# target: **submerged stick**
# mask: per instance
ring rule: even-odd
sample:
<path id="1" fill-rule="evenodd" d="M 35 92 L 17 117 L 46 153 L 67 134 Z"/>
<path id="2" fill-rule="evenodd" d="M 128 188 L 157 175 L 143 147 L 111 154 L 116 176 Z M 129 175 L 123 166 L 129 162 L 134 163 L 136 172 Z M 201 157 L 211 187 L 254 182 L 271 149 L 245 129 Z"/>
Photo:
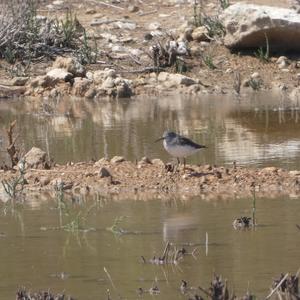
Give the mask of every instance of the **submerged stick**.
<path id="1" fill-rule="evenodd" d="M 256 225 L 256 220 L 255 216 L 256 212 L 256 198 L 255 189 L 253 192 L 253 202 L 252 213 L 253 227 L 257 226 Z"/>
<path id="2" fill-rule="evenodd" d="M 200 286 L 198 286 L 198 289 L 205 293 L 209 298 L 211 298 L 211 294 L 205 289 Z"/>
<path id="3" fill-rule="evenodd" d="M 115 286 L 111 277 L 109 273 L 106 268 L 107 267 L 104 267 L 104 271 L 106 274 L 113 288 L 117 291 L 116 286 Z"/>
<path id="4" fill-rule="evenodd" d="M 164 260 L 165 260 L 166 256 L 168 255 L 170 244 L 168 241 L 165 248 L 161 259 Z"/>
<path id="5" fill-rule="evenodd" d="M 279 288 L 286 279 L 288 277 L 289 273 L 286 273 L 284 277 L 282 279 L 277 285 L 270 293 L 265 299 L 266 300 L 272 297 L 272 296 Z"/>
<path id="6" fill-rule="evenodd" d="M 206 257 L 208 254 L 208 234 L 206 231 L 206 239 L 205 243 L 206 251 Z"/>

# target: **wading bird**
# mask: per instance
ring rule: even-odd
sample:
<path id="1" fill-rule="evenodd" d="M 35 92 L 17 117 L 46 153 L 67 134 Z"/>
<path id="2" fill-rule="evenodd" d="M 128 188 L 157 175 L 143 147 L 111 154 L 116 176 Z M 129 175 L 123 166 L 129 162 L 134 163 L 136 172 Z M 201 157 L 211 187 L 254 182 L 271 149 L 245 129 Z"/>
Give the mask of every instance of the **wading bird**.
<path id="1" fill-rule="evenodd" d="M 175 133 L 176 132 L 168 131 L 163 132 L 163 136 L 155 141 L 156 142 L 163 140 L 163 144 L 166 151 L 172 156 L 177 158 L 178 164 L 180 164 L 180 158 L 183 158 L 184 169 L 185 168 L 186 162 L 186 157 L 191 155 L 206 147 L 206 146 L 198 144 L 187 138 Z"/>

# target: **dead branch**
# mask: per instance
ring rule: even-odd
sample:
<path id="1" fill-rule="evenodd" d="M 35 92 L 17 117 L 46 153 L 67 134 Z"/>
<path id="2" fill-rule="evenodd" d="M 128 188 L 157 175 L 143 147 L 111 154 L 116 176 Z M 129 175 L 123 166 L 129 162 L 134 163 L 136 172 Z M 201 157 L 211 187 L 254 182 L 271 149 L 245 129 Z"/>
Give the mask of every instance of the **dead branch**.
<path id="1" fill-rule="evenodd" d="M 269 294 L 265 299 L 266 300 L 272 297 L 272 296 L 280 287 L 289 275 L 289 273 L 286 273 L 285 275 L 281 280 L 276 286 Z"/>
<path id="2" fill-rule="evenodd" d="M 91 0 L 89 1 L 97 5 L 102 5 L 117 9 L 122 10 L 124 10 L 124 8 L 111 4 L 105 2 L 99 1 L 95 1 Z"/>
<path id="3" fill-rule="evenodd" d="M 16 125 L 16 120 L 14 120 L 14 121 L 10 123 L 9 128 L 7 128 L 7 133 L 8 139 L 9 145 L 8 143 L 7 151 L 9 155 L 11 162 L 12 168 L 17 165 L 17 164 L 19 160 L 19 154 L 20 150 L 16 148 L 15 144 L 18 138 L 18 134 L 14 137 L 13 138 L 14 133 L 15 132 L 13 132 Z"/>
<path id="4" fill-rule="evenodd" d="M 144 16 L 152 14 L 157 13 L 158 10 L 156 9 L 154 10 L 142 13 L 139 14 L 139 16 Z"/>
<path id="5" fill-rule="evenodd" d="M 119 71 L 122 73 L 149 73 L 153 72 L 164 71 L 164 68 L 158 67 L 146 67 L 142 69 L 130 70 Z"/>

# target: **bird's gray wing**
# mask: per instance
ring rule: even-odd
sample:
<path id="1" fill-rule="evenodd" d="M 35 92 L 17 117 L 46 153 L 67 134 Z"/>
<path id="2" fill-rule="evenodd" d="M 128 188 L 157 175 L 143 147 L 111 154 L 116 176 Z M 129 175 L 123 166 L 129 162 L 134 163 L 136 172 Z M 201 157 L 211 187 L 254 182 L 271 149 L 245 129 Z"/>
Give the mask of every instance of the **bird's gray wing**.
<path id="1" fill-rule="evenodd" d="M 182 136 L 179 136 L 178 139 L 179 139 L 179 143 L 182 145 L 184 144 L 197 149 L 204 148 L 206 148 L 206 146 L 198 144 L 187 138 Z"/>

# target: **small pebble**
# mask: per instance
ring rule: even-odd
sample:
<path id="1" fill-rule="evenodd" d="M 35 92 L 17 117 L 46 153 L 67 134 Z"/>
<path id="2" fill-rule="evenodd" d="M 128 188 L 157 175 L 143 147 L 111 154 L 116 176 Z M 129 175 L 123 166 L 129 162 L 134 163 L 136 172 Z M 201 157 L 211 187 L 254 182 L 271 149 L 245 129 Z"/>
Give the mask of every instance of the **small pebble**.
<path id="1" fill-rule="evenodd" d="M 42 176 L 39 181 L 40 181 L 40 185 L 43 186 L 45 186 L 49 184 L 50 182 L 50 178 L 46 176 Z"/>
<path id="2" fill-rule="evenodd" d="M 153 165 L 164 166 L 165 165 L 163 161 L 160 159 L 152 159 L 152 161 L 151 161 Z"/>
<path id="3" fill-rule="evenodd" d="M 102 167 L 99 172 L 99 174 L 100 178 L 109 177 L 111 177 L 111 175 L 109 171 L 104 167 Z"/>
<path id="4" fill-rule="evenodd" d="M 111 163 L 120 163 L 125 161 L 124 157 L 120 156 L 115 156 L 111 159 Z"/>
<path id="5" fill-rule="evenodd" d="M 127 9 L 129 12 L 134 13 L 139 11 L 139 7 L 134 5 L 129 5 Z"/>
<path id="6" fill-rule="evenodd" d="M 96 12 L 96 10 L 94 9 L 87 9 L 86 12 L 86 14 L 95 14 Z"/>
<path id="7" fill-rule="evenodd" d="M 251 78 L 254 79 L 259 79 L 260 78 L 260 74 L 257 72 L 253 72 L 255 73 L 251 74 Z"/>
<path id="8" fill-rule="evenodd" d="M 142 158 L 140 162 L 140 163 L 151 164 L 152 164 L 151 160 L 147 157 L 146 156 Z"/>

